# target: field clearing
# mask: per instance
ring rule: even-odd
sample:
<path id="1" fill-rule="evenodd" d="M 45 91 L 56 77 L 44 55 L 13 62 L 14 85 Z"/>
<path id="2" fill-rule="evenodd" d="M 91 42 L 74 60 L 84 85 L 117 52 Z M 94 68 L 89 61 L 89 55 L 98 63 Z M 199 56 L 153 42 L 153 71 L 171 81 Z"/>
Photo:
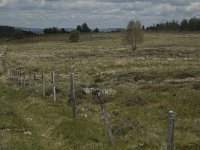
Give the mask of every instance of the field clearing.
<path id="1" fill-rule="evenodd" d="M 136 51 L 129 50 L 126 46 L 122 45 L 121 33 L 92 33 L 90 34 L 82 34 L 79 43 L 70 43 L 68 40 L 68 34 L 58 35 L 53 35 L 29 38 L 17 41 L 11 41 L 8 46 L 7 56 L 6 62 L 11 69 L 19 69 L 21 68 L 40 73 L 44 72 L 46 76 L 50 75 L 50 71 L 55 71 L 57 75 L 57 80 L 66 81 L 66 94 L 68 87 L 68 76 L 70 72 L 75 72 L 77 86 L 82 85 L 89 87 L 98 87 L 104 89 L 113 89 L 117 91 L 116 95 L 112 97 L 106 97 L 107 107 L 110 114 L 118 113 L 117 117 L 122 118 L 132 125 L 128 125 L 110 116 L 110 119 L 116 144 L 119 149 L 124 149 L 161 150 L 166 149 L 167 129 L 167 115 L 168 111 L 172 110 L 176 113 L 175 134 L 175 149 L 180 150 L 196 150 L 200 149 L 200 43 L 200 33 L 145 33 L 144 42 L 140 45 Z M 2 76 L 0 82 L 1 82 L 0 103 L 0 118 L 3 123 L 0 126 L 0 138 L 5 138 L 4 142 L 0 142 L 6 150 L 10 144 L 18 149 L 89 149 L 110 149 L 99 106 L 95 103 L 94 98 L 86 96 L 78 100 L 78 122 L 75 127 L 71 118 L 70 108 L 67 104 L 67 100 L 66 96 L 58 95 L 58 102 L 55 104 L 50 97 L 43 99 L 41 94 L 26 90 L 16 85 L 13 85 Z M 27 137 L 23 135 L 24 131 L 14 132 L 19 128 L 30 130 L 34 135 Z M 16 118 L 12 120 L 12 115 L 6 118 L 3 110 L 7 110 L 12 111 L 17 114 Z M 9 132 L 6 136 L 2 133 L 8 131 L 3 131 L 7 125 L 15 125 L 13 132 Z M 81 114 L 87 114 L 87 118 L 83 118 Z M 19 148 L 17 142 L 25 146 Z M 33 121 L 26 121 L 30 117 Z"/>

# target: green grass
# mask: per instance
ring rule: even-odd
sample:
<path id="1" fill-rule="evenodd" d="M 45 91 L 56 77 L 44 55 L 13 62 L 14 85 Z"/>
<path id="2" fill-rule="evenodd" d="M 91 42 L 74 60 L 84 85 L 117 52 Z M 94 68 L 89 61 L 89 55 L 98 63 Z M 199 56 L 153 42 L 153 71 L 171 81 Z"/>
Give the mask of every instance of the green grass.
<path id="1" fill-rule="evenodd" d="M 109 149 L 109 144 L 107 140 L 107 135 L 105 130 L 102 124 L 95 123 L 78 115 L 76 125 L 74 121 L 71 116 L 71 111 L 69 107 L 66 103 L 62 102 L 55 103 L 49 100 L 45 100 L 40 97 L 36 97 L 28 96 L 26 90 L 22 89 L 16 89 L 5 85 L 1 85 L 1 97 L 0 99 L 2 104 L 0 108 L 1 112 L 0 121 L 1 119 L 0 130 L 1 140 L 0 144 L 2 149 L 43 149 L 84 149 Z M 33 135 L 25 135 L 23 134 L 29 130 Z M 10 114 L 8 113 L 13 112 Z"/>
<path id="2" fill-rule="evenodd" d="M 58 100 L 56 103 L 52 101 L 52 95 L 42 99 L 41 86 L 38 81 L 37 93 L 28 88 L 25 89 L 6 80 L 4 76 L 1 77 L 0 94 L 0 110 L 7 110 L 15 113 L 10 115 L 0 114 L 0 127 L 13 127 L 13 130 L 0 130 L 1 139 L 6 139 L 0 143 L 4 149 L 11 149 L 9 145 L 18 149 L 59 149 L 102 150 L 111 149 L 99 105 L 95 102 L 94 97 L 88 96 L 78 99 L 77 114 L 77 122 L 75 124 L 72 118 L 71 109 L 67 102 L 69 72 L 74 71 L 77 86 L 81 84 L 87 86 L 91 85 L 106 89 L 110 88 L 116 90 L 117 94 L 111 97 L 105 97 L 106 103 L 110 116 L 110 122 L 113 128 L 113 135 L 118 149 L 159 150 L 166 149 L 167 129 L 167 114 L 171 109 L 176 113 L 175 130 L 175 149 L 180 150 L 196 150 L 200 149 L 200 112 L 199 114 L 200 96 L 199 88 L 200 82 L 200 72 L 199 68 L 200 64 L 200 36 L 196 33 L 145 33 L 144 43 L 140 45 L 136 51 L 129 50 L 126 46 L 122 45 L 120 33 L 92 33 L 87 35 L 82 34 L 79 43 L 70 43 L 68 40 L 68 34 L 60 35 L 54 35 L 29 38 L 9 43 L 7 55 L 7 62 L 12 69 L 24 68 L 31 71 L 37 70 L 39 78 L 44 71 L 50 89 L 50 71 L 55 69 L 57 76 L 56 83 L 65 93 L 58 93 Z M 24 130 L 33 132 L 31 136 L 22 134 Z M 87 118 L 83 117 L 87 113 Z M 117 112 L 117 116 L 113 115 Z"/>

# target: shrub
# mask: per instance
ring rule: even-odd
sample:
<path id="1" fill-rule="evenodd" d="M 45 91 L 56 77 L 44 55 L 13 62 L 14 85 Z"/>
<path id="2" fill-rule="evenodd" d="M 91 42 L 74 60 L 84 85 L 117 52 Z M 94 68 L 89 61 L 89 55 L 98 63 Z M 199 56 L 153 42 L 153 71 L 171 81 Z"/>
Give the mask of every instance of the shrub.
<path id="1" fill-rule="evenodd" d="M 69 38 L 70 41 L 73 42 L 78 42 L 79 38 L 79 32 L 77 31 L 73 32 L 72 32 Z"/>

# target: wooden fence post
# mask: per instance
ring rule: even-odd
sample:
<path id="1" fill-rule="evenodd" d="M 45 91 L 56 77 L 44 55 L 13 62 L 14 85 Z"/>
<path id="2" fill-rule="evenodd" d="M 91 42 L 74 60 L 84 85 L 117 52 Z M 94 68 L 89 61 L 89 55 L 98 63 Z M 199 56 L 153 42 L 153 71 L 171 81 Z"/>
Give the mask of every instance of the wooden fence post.
<path id="1" fill-rule="evenodd" d="M 22 70 L 20 68 L 20 84 L 22 87 L 23 83 L 23 79 Z"/>
<path id="2" fill-rule="evenodd" d="M 56 103 L 56 92 L 55 79 L 55 73 L 56 72 L 52 71 L 52 78 L 53 92 L 53 99 Z"/>
<path id="3" fill-rule="evenodd" d="M 72 107 L 72 111 L 73 117 L 75 120 L 76 122 L 76 105 L 75 90 L 75 86 L 74 77 L 74 73 L 71 73 L 70 76 L 70 103 Z"/>
<path id="4" fill-rule="evenodd" d="M 45 90 L 45 80 L 44 73 L 42 73 L 42 85 L 43 97 L 45 98 L 46 97 Z"/>
<path id="5" fill-rule="evenodd" d="M 13 77 L 13 72 L 11 68 L 10 70 L 10 77 L 11 81 Z"/>
<path id="6" fill-rule="evenodd" d="M 17 82 L 18 77 L 17 74 L 16 70 L 13 70 L 14 83 L 16 84 Z"/>
<path id="7" fill-rule="evenodd" d="M 36 87 L 36 72 L 34 70 L 33 77 L 34 83 L 34 87 Z"/>
<path id="8" fill-rule="evenodd" d="M 167 146 L 167 150 L 173 150 L 174 148 L 174 144 L 173 146 L 174 142 L 173 144 L 174 140 L 174 127 L 175 115 L 173 111 L 169 111 L 168 116 L 168 133 Z"/>
<path id="9" fill-rule="evenodd" d="M 15 72 L 16 71 L 12 70 L 12 80 L 15 84 Z"/>
<path id="10" fill-rule="evenodd" d="M 37 76 L 36 71 L 34 71 L 33 76 L 33 80 L 34 80 L 33 82 L 34 86 L 33 84 L 33 89 L 37 94 Z"/>
<path id="11" fill-rule="evenodd" d="M 106 128 L 108 133 L 110 144 L 113 146 L 115 146 L 115 143 L 113 139 L 112 132 L 108 117 L 108 113 L 107 112 L 105 103 L 104 103 L 100 97 L 100 91 L 98 90 L 96 90 L 96 93 L 98 101 L 100 105 L 101 109 L 103 115 Z"/>
<path id="12" fill-rule="evenodd" d="M 20 71 L 18 70 L 16 70 L 16 72 L 17 84 L 21 83 L 20 82 Z"/>
<path id="13" fill-rule="evenodd" d="M 31 71 L 28 71 L 28 81 L 29 79 L 28 83 L 30 89 L 32 85 L 32 76 Z"/>
<path id="14" fill-rule="evenodd" d="M 10 80 L 11 77 L 11 73 L 9 68 L 7 68 L 7 75 Z"/>
<path id="15" fill-rule="evenodd" d="M 26 86 L 26 70 L 23 75 L 23 85 Z"/>
<path id="16" fill-rule="evenodd" d="M 15 70 L 15 83 L 18 84 L 19 80 L 19 71 L 17 70 Z"/>

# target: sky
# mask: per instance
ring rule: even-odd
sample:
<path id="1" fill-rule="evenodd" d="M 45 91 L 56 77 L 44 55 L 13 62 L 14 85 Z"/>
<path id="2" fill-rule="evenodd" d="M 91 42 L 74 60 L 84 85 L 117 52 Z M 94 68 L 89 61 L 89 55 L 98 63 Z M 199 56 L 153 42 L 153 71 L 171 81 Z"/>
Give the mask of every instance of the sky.
<path id="1" fill-rule="evenodd" d="M 59 28 L 63 27 L 74 28 L 78 25 L 86 22 L 90 28 L 112 28 L 116 27 L 125 28 L 130 20 L 140 20 L 143 25 L 148 26 L 153 24 L 167 21 L 175 19 L 179 21 L 183 19 L 188 19 L 192 17 L 200 17 L 200 0 L 0 0 L 0 25 L 7 25 L 20 27 L 39 28 L 43 28 L 50 27 L 54 26 Z"/>

